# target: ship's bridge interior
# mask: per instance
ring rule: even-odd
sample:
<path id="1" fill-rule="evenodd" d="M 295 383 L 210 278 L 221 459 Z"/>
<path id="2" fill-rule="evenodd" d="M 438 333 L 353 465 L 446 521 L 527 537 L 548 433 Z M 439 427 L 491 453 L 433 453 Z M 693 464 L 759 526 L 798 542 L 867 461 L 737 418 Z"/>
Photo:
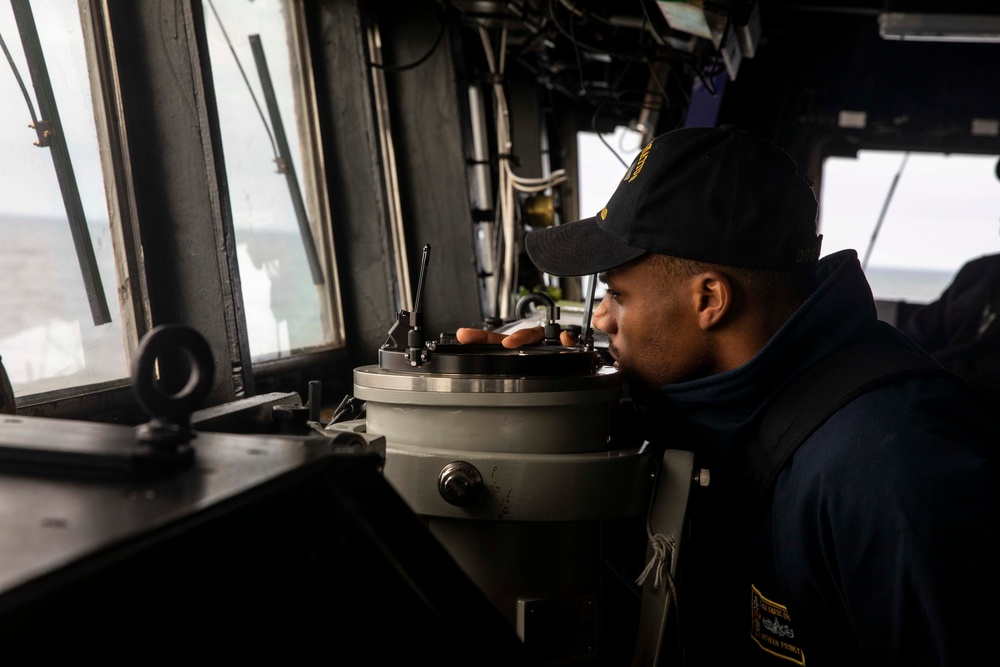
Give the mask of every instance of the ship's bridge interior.
<path id="1" fill-rule="evenodd" d="M 677 128 L 733 125 L 781 145 L 815 183 L 824 254 L 853 247 L 865 268 L 882 319 L 900 326 L 945 291 L 968 261 L 1000 252 L 1000 12 L 981 3 L 886 0 L 835 3 L 807 0 L 180 0 L 14 0 L 0 9 L 0 133 L 6 165 L 0 191 L 0 631 L 4 645 L 38 660 L 83 656 L 110 664 L 187 658 L 305 661 L 321 651 L 378 664 L 422 658 L 481 664 L 656 664 L 672 613 L 668 586 L 620 586 L 608 565 L 607 542 L 639 521 L 639 538 L 622 557 L 646 558 L 643 521 L 679 532 L 690 492 L 708 480 L 681 451 L 665 465 L 638 442 L 610 440 L 608 430 L 623 388 L 589 319 L 604 287 L 592 276 L 561 278 L 538 271 L 523 250 L 526 233 L 595 215 L 650 138 Z M 455 342 L 461 326 L 507 332 L 534 325 L 554 327 L 548 344 L 513 353 Z M 555 342 L 560 328 L 576 332 L 580 344 L 567 349 Z M 1000 284 L 994 270 L 974 277 L 978 286 Z"/>

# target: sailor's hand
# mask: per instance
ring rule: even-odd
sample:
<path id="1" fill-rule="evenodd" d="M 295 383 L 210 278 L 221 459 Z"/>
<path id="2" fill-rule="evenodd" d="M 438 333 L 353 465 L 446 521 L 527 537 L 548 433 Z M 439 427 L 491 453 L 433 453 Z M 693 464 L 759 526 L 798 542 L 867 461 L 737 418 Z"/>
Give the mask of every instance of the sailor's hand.
<path id="1" fill-rule="evenodd" d="M 456 339 L 463 344 L 499 344 L 507 348 L 517 348 L 523 346 L 542 342 L 544 338 L 544 330 L 542 326 L 522 329 L 509 334 L 504 334 L 493 331 L 469 328 L 459 328 L 456 332 Z M 560 342 L 566 346 L 576 345 L 577 340 L 569 333 L 564 331 L 560 333 Z"/>
<path id="2" fill-rule="evenodd" d="M 579 344 L 579 342 L 576 336 L 568 331 L 562 330 L 560 333 L 560 341 L 561 345 L 569 347 L 575 346 Z"/>
<path id="3" fill-rule="evenodd" d="M 461 344 L 499 344 L 507 348 L 516 348 L 522 346 L 541 342 L 544 337 L 544 331 L 542 327 L 532 327 L 518 330 L 510 334 L 504 334 L 493 331 L 469 328 L 459 328 L 456 332 L 456 337 Z"/>

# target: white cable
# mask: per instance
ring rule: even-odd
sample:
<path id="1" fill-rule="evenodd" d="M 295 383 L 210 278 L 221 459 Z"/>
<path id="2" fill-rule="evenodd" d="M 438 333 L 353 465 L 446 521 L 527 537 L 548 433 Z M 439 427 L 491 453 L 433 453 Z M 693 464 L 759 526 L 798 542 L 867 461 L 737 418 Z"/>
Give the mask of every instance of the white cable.
<path id="1" fill-rule="evenodd" d="M 564 179 L 551 184 L 541 184 L 532 186 L 518 185 L 513 186 L 519 191 L 529 193 L 544 192 L 554 185 L 564 182 Z"/>
<path id="2" fill-rule="evenodd" d="M 553 184 L 557 181 L 561 182 L 566 180 L 565 170 L 561 169 L 553 172 L 548 176 L 539 178 L 516 176 L 518 175 L 510 174 L 515 182 L 528 185 L 543 184 Z"/>
<path id="3" fill-rule="evenodd" d="M 496 109 L 495 113 L 497 146 L 501 156 L 498 174 L 497 199 L 500 227 L 502 231 L 503 267 L 500 279 L 498 316 L 504 320 L 509 316 L 509 303 L 515 269 L 514 267 L 516 230 L 514 216 L 514 183 L 508 161 L 511 147 L 508 110 L 504 91 L 501 82 L 503 61 L 498 65 L 492 49 L 486 29 L 480 24 L 479 33 L 483 44 L 488 66 L 493 77 L 493 84 Z M 506 43 L 506 28 L 501 32 L 501 56 L 505 53 Z"/>
<path id="4" fill-rule="evenodd" d="M 500 154 L 497 189 L 497 208 L 500 236 L 497 248 L 503 247 L 502 258 L 494 264 L 497 269 L 502 265 L 498 291 L 498 316 L 504 320 L 509 316 L 511 295 L 516 274 L 517 253 L 516 248 L 516 191 L 531 193 L 544 191 L 568 180 L 564 169 L 556 170 L 546 177 L 538 178 L 518 176 L 514 173 L 510 164 L 512 145 L 510 130 L 509 110 L 502 82 L 507 40 L 506 27 L 500 33 L 499 60 L 494 54 L 486 28 L 480 24 L 479 31 L 489 70 L 492 76 L 495 103 L 496 145 Z"/>

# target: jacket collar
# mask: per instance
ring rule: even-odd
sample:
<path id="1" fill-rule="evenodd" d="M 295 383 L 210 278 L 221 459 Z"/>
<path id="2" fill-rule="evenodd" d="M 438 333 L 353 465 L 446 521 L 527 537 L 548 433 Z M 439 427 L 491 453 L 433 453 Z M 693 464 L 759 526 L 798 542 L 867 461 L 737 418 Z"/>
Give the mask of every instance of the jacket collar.
<path id="1" fill-rule="evenodd" d="M 656 397 L 636 398 L 650 425 L 658 431 L 678 427 L 721 448 L 723 453 L 750 428 L 770 400 L 784 385 L 819 359 L 853 341 L 870 334 L 878 320 L 871 291 L 854 250 L 842 250 L 817 262 L 817 289 L 755 356 L 736 369 L 687 382 L 664 385 Z"/>

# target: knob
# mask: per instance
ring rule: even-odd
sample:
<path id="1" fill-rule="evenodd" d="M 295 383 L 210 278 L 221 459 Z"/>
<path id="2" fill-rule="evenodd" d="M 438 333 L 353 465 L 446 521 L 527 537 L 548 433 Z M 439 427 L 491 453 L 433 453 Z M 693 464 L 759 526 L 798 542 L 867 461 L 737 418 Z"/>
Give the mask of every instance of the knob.
<path id="1" fill-rule="evenodd" d="M 483 480 L 479 471 L 471 464 L 461 461 L 455 461 L 445 466 L 441 471 L 438 478 L 438 490 L 443 499 L 450 504 L 461 507 L 469 506 L 481 495 L 483 487 Z"/>

